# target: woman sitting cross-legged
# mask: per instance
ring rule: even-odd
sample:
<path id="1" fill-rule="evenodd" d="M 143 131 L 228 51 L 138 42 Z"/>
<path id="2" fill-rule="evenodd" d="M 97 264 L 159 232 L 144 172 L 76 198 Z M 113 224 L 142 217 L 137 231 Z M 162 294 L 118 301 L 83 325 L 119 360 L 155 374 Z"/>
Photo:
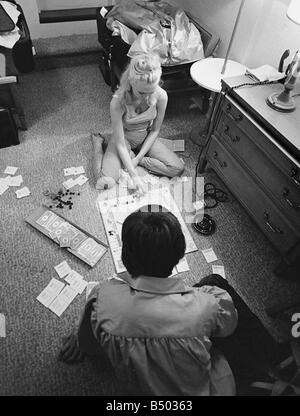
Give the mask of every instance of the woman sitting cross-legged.
<path id="1" fill-rule="evenodd" d="M 162 176 L 173 177 L 181 174 L 185 166 L 175 153 L 167 148 L 158 138 L 160 130 L 164 117 L 168 99 L 166 91 L 159 86 L 162 71 L 158 55 L 142 54 L 132 58 L 120 81 L 120 86 L 111 100 L 110 109 L 112 133 L 109 139 L 99 134 L 92 134 L 94 148 L 93 161 L 93 170 L 97 180 L 96 188 L 100 190 L 112 188 L 119 179 L 122 166 L 126 169 L 132 179 L 134 185 L 140 193 L 144 193 L 145 189 L 143 184 L 136 171 L 138 164 L 152 173 Z M 107 147 L 104 153 L 103 148 Z"/>

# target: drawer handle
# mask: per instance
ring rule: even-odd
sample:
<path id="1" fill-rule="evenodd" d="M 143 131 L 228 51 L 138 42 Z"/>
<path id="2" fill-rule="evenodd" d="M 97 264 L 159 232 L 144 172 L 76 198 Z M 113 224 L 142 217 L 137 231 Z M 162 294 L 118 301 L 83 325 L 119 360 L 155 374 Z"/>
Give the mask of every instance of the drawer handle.
<path id="1" fill-rule="evenodd" d="M 230 128 L 227 124 L 224 129 L 224 134 L 228 134 L 229 132 Z"/>
<path id="2" fill-rule="evenodd" d="M 224 161 L 222 162 L 218 157 L 218 153 L 215 151 L 213 156 L 216 161 L 217 161 L 221 168 L 227 167 L 227 163 Z"/>
<path id="3" fill-rule="evenodd" d="M 273 233 L 281 234 L 284 232 L 281 229 L 271 224 L 272 223 L 268 220 L 270 220 L 270 216 L 268 212 L 264 212 L 264 218 L 266 225 L 270 228 Z"/>
<path id="4" fill-rule="evenodd" d="M 288 196 L 290 192 L 288 188 L 284 188 L 283 196 L 288 205 L 296 210 L 300 209 L 300 203 L 297 203 L 288 198 Z"/>
<path id="5" fill-rule="evenodd" d="M 233 116 L 234 121 L 239 122 L 243 120 L 243 116 L 239 114 L 238 116 L 234 117 Z"/>
<path id="6" fill-rule="evenodd" d="M 296 185 L 299 187 L 300 187 L 300 183 L 297 179 L 296 177 L 298 172 L 297 169 L 293 168 L 291 170 L 291 177 Z"/>

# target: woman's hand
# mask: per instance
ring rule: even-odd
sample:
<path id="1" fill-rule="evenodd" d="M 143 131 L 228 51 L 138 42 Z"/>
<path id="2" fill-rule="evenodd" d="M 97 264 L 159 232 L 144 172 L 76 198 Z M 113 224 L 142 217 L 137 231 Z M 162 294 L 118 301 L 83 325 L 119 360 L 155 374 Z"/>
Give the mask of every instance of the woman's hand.
<path id="1" fill-rule="evenodd" d="M 146 186 L 143 180 L 138 176 L 134 176 L 133 178 L 132 176 L 133 188 L 134 189 L 136 189 L 138 196 L 143 196 L 146 192 L 147 191 Z"/>

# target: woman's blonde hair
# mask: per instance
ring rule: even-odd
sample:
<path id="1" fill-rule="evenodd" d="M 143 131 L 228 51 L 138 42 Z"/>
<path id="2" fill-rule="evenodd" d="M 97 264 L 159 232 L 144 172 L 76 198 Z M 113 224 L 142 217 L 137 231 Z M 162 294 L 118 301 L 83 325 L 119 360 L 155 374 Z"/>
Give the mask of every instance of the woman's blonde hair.
<path id="1" fill-rule="evenodd" d="M 132 102 L 132 84 L 138 81 L 145 81 L 149 84 L 159 84 L 162 72 L 160 60 L 158 55 L 150 54 L 140 54 L 133 57 L 130 62 L 127 68 L 124 72 L 122 76 L 120 81 L 120 85 L 118 89 L 117 94 L 122 104 L 127 103 L 127 104 Z"/>

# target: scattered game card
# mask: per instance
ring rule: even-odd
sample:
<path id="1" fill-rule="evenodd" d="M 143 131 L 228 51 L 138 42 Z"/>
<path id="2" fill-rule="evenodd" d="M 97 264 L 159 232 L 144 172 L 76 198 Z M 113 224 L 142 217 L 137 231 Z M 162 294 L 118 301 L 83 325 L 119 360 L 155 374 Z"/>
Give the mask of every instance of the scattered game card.
<path id="1" fill-rule="evenodd" d="M 82 175 L 80 175 L 75 181 L 78 185 L 82 186 L 84 184 L 88 181 L 88 178 L 86 176 Z"/>
<path id="2" fill-rule="evenodd" d="M 45 306 L 48 307 L 51 303 L 58 295 L 61 292 L 65 285 L 63 282 L 61 282 L 54 278 L 52 278 L 50 282 L 37 298 L 37 300 Z"/>
<path id="3" fill-rule="evenodd" d="M 212 265 L 212 272 L 215 274 L 221 275 L 224 279 L 226 279 L 224 266 L 220 265 Z"/>
<path id="4" fill-rule="evenodd" d="M 75 291 L 79 294 L 80 294 L 83 292 L 86 287 L 88 282 L 83 279 L 83 276 L 82 276 L 78 273 L 76 271 L 72 270 L 72 271 L 65 279 Z"/>
<path id="5" fill-rule="evenodd" d="M 196 211 L 200 210 L 204 208 L 204 205 L 202 200 L 197 200 L 199 201 L 195 201 L 193 204 L 194 207 Z"/>
<path id="6" fill-rule="evenodd" d="M 18 169 L 18 167 L 8 166 L 7 166 L 4 172 L 4 174 L 12 175 L 16 175 L 15 174 Z"/>
<path id="7" fill-rule="evenodd" d="M 68 265 L 67 261 L 64 261 L 62 262 L 56 266 L 54 266 L 54 268 L 59 276 L 60 278 L 64 278 L 72 272 L 72 270 L 70 266 Z"/>
<path id="8" fill-rule="evenodd" d="M 73 168 L 75 173 L 74 174 L 76 175 L 85 173 L 85 171 L 83 167 L 84 166 L 82 166 L 78 167 L 77 168 L 75 167 Z"/>
<path id="9" fill-rule="evenodd" d="M 1 337 L 5 338 L 6 336 L 6 329 L 5 318 L 4 314 L 0 314 L 0 337 Z"/>
<path id="10" fill-rule="evenodd" d="M 10 177 L 7 183 L 10 186 L 16 186 L 16 187 L 20 186 L 23 181 L 23 179 L 21 175 L 17 175 L 19 176 L 14 176 Z"/>
<path id="11" fill-rule="evenodd" d="M 53 301 L 49 306 L 49 309 L 55 313 L 59 318 L 62 314 L 71 303 L 77 295 L 78 294 L 76 290 L 72 289 L 72 287 L 68 285 L 66 285 L 62 291 L 60 293 Z"/>
<path id="12" fill-rule="evenodd" d="M 190 270 L 187 260 L 185 257 L 183 257 L 176 266 L 176 268 L 178 272 L 178 273 L 185 272 Z"/>
<path id="13" fill-rule="evenodd" d="M 67 176 L 74 175 L 75 169 L 76 168 L 73 167 L 69 168 L 65 168 L 64 171 L 64 175 Z"/>
<path id="14" fill-rule="evenodd" d="M 30 195 L 30 189 L 29 191 L 28 187 L 24 187 L 14 192 L 16 193 L 18 199 L 21 198 L 25 197 Z"/>
<path id="15" fill-rule="evenodd" d="M 87 300 L 93 288 L 99 284 L 99 282 L 93 281 L 89 282 L 87 282 L 86 293 L 86 300 Z"/>
<path id="16" fill-rule="evenodd" d="M 207 262 L 208 263 L 212 262 L 218 259 L 217 258 L 217 257 L 212 248 L 207 249 L 203 250 L 202 251 L 202 252 Z"/>
<path id="17" fill-rule="evenodd" d="M 173 150 L 174 152 L 178 151 L 180 152 L 184 152 L 185 148 L 185 141 L 183 140 L 173 140 Z"/>
<path id="18" fill-rule="evenodd" d="M 0 195 L 1 195 L 8 189 L 10 188 L 4 183 L 0 183 Z"/>
<path id="19" fill-rule="evenodd" d="M 63 182 L 63 186 L 68 190 L 70 189 L 77 184 L 76 180 L 72 179 L 72 178 L 68 179 L 67 181 Z"/>

